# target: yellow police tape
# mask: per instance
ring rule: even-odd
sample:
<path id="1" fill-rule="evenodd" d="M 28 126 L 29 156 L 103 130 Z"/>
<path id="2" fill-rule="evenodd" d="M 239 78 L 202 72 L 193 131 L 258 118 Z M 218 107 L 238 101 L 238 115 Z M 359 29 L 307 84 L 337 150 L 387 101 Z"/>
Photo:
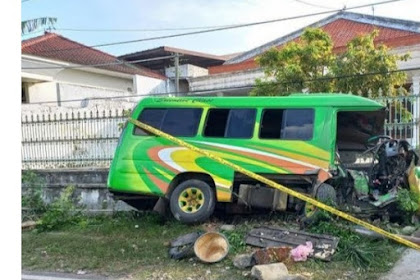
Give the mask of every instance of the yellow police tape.
<path id="1" fill-rule="evenodd" d="M 164 138 L 182 146 L 204 155 L 214 160 L 252 178 L 288 194 L 311 204 L 315 206 L 361 226 L 407 246 L 415 249 L 420 250 L 420 246 L 399 236 L 395 235 L 352 216 L 320 202 L 312 198 L 295 191 L 275 182 L 253 172 L 247 170 L 239 166 L 209 152 L 198 148 L 184 141 L 136 120 L 130 118 L 129 121 L 135 125 L 151 133 Z"/>

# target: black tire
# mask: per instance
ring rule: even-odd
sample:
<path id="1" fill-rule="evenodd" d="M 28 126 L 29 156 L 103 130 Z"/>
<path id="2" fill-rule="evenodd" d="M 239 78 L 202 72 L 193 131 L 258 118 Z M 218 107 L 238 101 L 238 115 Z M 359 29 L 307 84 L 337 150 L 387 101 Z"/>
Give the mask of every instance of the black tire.
<path id="1" fill-rule="evenodd" d="M 316 195 L 316 199 L 324 203 L 328 203 L 333 205 L 330 206 L 336 206 L 337 204 L 337 195 L 335 190 L 331 185 L 324 183 L 323 183 L 318 187 Z"/>
<path id="2" fill-rule="evenodd" d="M 189 256 L 194 254 L 193 249 L 195 241 L 204 233 L 200 231 L 199 232 L 195 232 L 184 235 L 179 237 L 172 241 L 171 242 L 171 247 L 169 250 L 169 256 L 173 259 L 181 259 Z"/>
<path id="3" fill-rule="evenodd" d="M 205 221 L 213 214 L 215 208 L 216 202 L 215 194 L 213 190 L 206 182 L 199 180 L 195 179 L 191 179 L 183 182 L 176 187 L 172 193 L 170 199 L 170 208 L 173 215 L 176 219 L 184 223 L 197 223 Z M 190 188 L 197 189 L 201 191 L 204 198 L 204 201 L 200 208 L 194 213 L 188 213 L 181 209 L 179 199 L 183 191 Z"/>
<path id="4" fill-rule="evenodd" d="M 315 198 L 322 203 L 327 204 L 331 206 L 337 206 L 337 195 L 335 190 L 330 184 L 322 183 L 316 190 Z M 325 214 L 323 216 L 322 210 L 317 208 L 305 202 L 305 206 L 303 210 L 303 216 L 302 220 L 303 226 L 305 226 L 319 222 L 319 221 L 327 218 Z"/>

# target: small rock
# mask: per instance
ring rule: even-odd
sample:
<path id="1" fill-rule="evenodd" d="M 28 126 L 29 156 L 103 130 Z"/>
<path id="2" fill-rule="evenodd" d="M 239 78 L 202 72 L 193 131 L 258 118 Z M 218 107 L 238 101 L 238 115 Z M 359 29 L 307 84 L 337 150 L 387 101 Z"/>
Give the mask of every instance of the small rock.
<path id="1" fill-rule="evenodd" d="M 253 258 L 253 254 L 251 253 L 249 254 L 242 254 L 235 256 L 234 260 L 233 261 L 233 265 L 237 268 L 242 269 L 253 266 L 255 264 Z"/>
<path id="2" fill-rule="evenodd" d="M 225 270 L 229 270 L 230 268 L 231 267 L 227 266 L 226 265 Z"/>
<path id="3" fill-rule="evenodd" d="M 170 242 L 169 241 L 165 241 L 164 243 L 163 241 L 163 246 L 168 247 L 170 247 Z"/>
<path id="4" fill-rule="evenodd" d="M 139 227 L 139 225 L 135 225 L 135 228 L 138 229 Z"/>
<path id="5" fill-rule="evenodd" d="M 206 270 L 206 275 L 210 275 L 211 274 L 211 270 Z"/>
<path id="6" fill-rule="evenodd" d="M 78 270 L 77 273 L 78 275 L 82 275 L 86 274 L 86 271 L 82 270 Z"/>
<path id="7" fill-rule="evenodd" d="M 415 232 L 416 228 L 412 226 L 405 226 L 405 227 L 401 229 L 401 233 L 405 235 L 410 235 Z"/>
<path id="8" fill-rule="evenodd" d="M 412 234 L 415 238 L 416 237 L 420 238 L 420 229 L 418 230 Z"/>
<path id="9" fill-rule="evenodd" d="M 225 224 L 221 226 L 220 229 L 220 230 L 227 231 L 234 231 L 235 229 L 235 225 Z"/>
<path id="10" fill-rule="evenodd" d="M 278 280 L 283 278 L 279 278 L 283 276 L 288 276 L 288 270 L 286 266 L 282 263 L 272 263 L 274 264 L 256 265 L 254 266 L 251 271 L 251 276 L 256 279 L 261 280 Z"/>
<path id="11" fill-rule="evenodd" d="M 249 271 L 243 271 L 242 274 L 243 277 L 249 277 L 251 274 L 251 272 Z"/>

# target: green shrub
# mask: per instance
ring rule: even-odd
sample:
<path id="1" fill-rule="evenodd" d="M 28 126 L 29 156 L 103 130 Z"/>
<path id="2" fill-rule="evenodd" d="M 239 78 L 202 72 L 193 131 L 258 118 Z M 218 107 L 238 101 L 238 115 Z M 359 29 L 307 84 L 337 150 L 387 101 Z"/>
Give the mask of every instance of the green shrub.
<path id="1" fill-rule="evenodd" d="M 59 199 L 54 202 L 49 206 L 47 210 L 42 216 L 38 227 L 37 227 L 40 231 L 53 230 L 58 229 L 66 225 L 78 225 L 85 226 L 85 223 L 83 222 L 84 218 L 82 214 L 81 209 L 76 206 L 73 200 L 73 196 L 75 191 L 75 186 L 67 186 L 62 193 Z"/>
<path id="2" fill-rule="evenodd" d="M 397 196 L 397 200 L 398 208 L 403 211 L 410 213 L 413 213 L 419 210 L 419 199 L 418 195 L 412 192 L 407 189 L 401 189 L 400 191 L 399 189 Z"/>
<path id="3" fill-rule="evenodd" d="M 333 256 L 333 261 L 342 261 L 362 270 L 374 269 L 381 270 L 387 270 L 389 263 L 391 263 L 397 259 L 400 253 L 396 249 L 398 245 L 393 244 L 388 240 L 385 239 L 375 240 L 360 235 L 351 230 L 351 226 L 336 221 L 332 222 L 322 221 L 315 225 L 312 225 L 309 231 L 315 233 L 322 234 L 326 234 L 340 238 L 337 249 L 337 251 Z"/>
<path id="4" fill-rule="evenodd" d="M 22 220 L 36 220 L 46 211 L 47 207 L 42 198 L 42 188 L 44 187 L 45 183 L 43 179 L 33 171 L 23 171 L 21 179 L 23 186 L 21 198 L 22 212 Z"/>

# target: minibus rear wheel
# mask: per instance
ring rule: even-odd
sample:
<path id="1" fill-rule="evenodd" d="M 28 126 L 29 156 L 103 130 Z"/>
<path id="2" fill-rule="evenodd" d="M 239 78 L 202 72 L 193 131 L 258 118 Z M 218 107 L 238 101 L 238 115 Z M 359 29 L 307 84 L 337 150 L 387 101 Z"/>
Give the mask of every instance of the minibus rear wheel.
<path id="1" fill-rule="evenodd" d="M 216 201 L 214 190 L 206 182 L 195 179 L 190 179 L 179 184 L 172 193 L 170 199 L 170 209 L 175 218 L 180 221 L 186 223 L 193 223 L 202 222 L 208 219 L 214 212 Z"/>
<path id="2" fill-rule="evenodd" d="M 316 200 L 333 207 L 337 207 L 337 195 L 335 189 L 330 184 L 322 183 L 317 189 L 315 196 Z M 311 204 L 306 202 L 303 211 L 303 216 L 304 216 L 302 220 L 303 226 L 307 226 L 311 224 L 315 224 L 320 221 L 328 218 L 324 211 L 320 209 Z"/>

